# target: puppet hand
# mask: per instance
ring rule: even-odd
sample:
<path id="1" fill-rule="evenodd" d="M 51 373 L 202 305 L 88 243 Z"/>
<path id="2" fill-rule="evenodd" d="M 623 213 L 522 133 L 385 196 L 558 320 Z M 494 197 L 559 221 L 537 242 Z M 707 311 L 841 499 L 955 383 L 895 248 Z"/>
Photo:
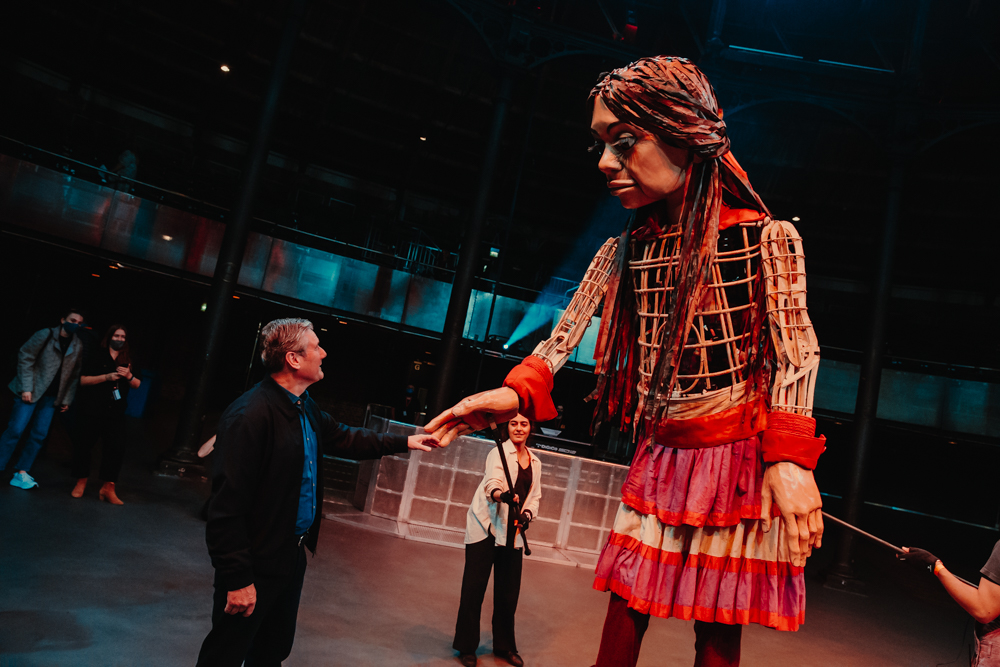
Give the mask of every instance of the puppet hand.
<path id="1" fill-rule="evenodd" d="M 929 571 L 933 574 L 935 569 L 936 564 L 940 559 L 924 549 L 902 547 L 904 554 L 896 554 L 896 558 L 918 569 L 925 569 Z"/>
<path id="2" fill-rule="evenodd" d="M 489 427 L 490 421 L 505 422 L 516 416 L 519 408 L 518 394 L 508 386 L 486 391 L 467 397 L 450 409 L 443 412 L 428 423 L 424 430 L 434 435 L 442 446 L 447 446 L 457 437 Z"/>
<path id="3" fill-rule="evenodd" d="M 527 530 L 529 524 L 531 520 L 531 516 L 530 512 L 524 511 L 519 514 L 518 520 L 518 524 L 522 531 Z"/>
<path id="4" fill-rule="evenodd" d="M 761 509 L 765 533 L 771 529 L 771 511 L 772 499 L 778 510 L 785 528 L 792 565 L 803 567 L 814 546 L 819 548 L 822 542 L 823 524 L 821 508 L 822 501 L 811 471 L 789 462 L 779 462 L 769 466 L 764 475 L 761 497 Z"/>
<path id="5" fill-rule="evenodd" d="M 427 434 L 415 434 L 408 437 L 407 441 L 408 449 L 413 450 L 430 451 L 439 445 L 438 441 L 433 435 Z"/>
<path id="6" fill-rule="evenodd" d="M 32 392 L 22 392 L 21 397 L 22 401 L 26 403 L 31 403 L 32 396 Z"/>

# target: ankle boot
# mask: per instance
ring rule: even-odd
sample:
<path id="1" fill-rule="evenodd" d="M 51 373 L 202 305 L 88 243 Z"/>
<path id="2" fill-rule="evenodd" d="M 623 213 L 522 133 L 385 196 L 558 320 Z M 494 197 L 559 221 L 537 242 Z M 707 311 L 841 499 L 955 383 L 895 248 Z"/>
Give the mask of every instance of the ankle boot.
<path id="1" fill-rule="evenodd" d="M 74 488 L 71 493 L 71 496 L 75 498 L 81 498 L 83 495 L 89 478 L 79 478 Z"/>
<path id="2" fill-rule="evenodd" d="M 124 503 L 117 497 L 115 490 L 115 482 L 105 482 L 102 486 L 99 492 L 99 499 L 114 505 L 123 505 Z"/>

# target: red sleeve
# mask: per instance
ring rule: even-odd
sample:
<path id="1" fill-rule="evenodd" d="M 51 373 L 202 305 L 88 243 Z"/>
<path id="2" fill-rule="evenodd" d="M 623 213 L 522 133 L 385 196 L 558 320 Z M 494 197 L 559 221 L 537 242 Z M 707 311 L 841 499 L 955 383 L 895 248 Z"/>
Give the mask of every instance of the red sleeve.
<path id="1" fill-rule="evenodd" d="M 791 462 L 811 470 L 815 469 L 819 457 L 825 450 L 825 436 L 814 437 L 816 422 L 813 418 L 786 412 L 773 412 L 768 415 L 768 424 L 762 435 L 762 450 L 764 463 L 772 463 L 786 461 Z"/>
<path id="2" fill-rule="evenodd" d="M 512 369 L 504 381 L 503 386 L 512 388 L 517 394 L 519 399 L 519 412 L 534 423 L 549 421 L 558 415 L 550 395 L 553 385 L 553 376 L 546 362 L 539 357 L 528 356 L 517 366 Z"/>

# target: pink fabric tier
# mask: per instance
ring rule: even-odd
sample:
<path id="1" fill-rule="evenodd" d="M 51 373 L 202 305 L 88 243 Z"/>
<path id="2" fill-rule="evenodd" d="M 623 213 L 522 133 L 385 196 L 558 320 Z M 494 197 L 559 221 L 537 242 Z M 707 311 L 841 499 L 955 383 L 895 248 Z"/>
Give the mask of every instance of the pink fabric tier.
<path id="1" fill-rule="evenodd" d="M 802 568 L 791 565 L 781 521 L 777 520 L 768 534 L 760 526 L 760 490 L 764 471 L 757 437 L 752 438 L 704 449 L 677 449 L 656 444 L 638 451 L 623 487 L 623 500 L 608 541 L 598 559 L 594 588 L 622 595 L 635 610 L 657 616 L 737 624 L 756 623 L 781 630 L 796 630 L 804 620 L 805 590 Z"/>

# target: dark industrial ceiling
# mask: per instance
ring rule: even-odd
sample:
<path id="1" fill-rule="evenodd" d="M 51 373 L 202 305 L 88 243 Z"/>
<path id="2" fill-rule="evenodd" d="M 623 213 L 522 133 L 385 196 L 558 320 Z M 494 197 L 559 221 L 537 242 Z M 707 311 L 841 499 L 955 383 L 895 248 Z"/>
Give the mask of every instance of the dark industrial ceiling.
<path id="1" fill-rule="evenodd" d="M 993 158 L 1000 148 L 1000 4 L 978 0 L 848 0 L 821 3 L 781 0 L 643 2 L 631 0 L 310 0 L 271 141 L 273 158 L 257 201 L 259 217 L 361 245 L 390 249 L 415 241 L 457 251 L 472 208 L 501 73 L 510 71 L 514 81 L 484 241 L 501 246 L 523 152 L 524 160 L 503 280 L 539 289 L 582 235 L 616 234 L 622 216 L 603 212 L 603 179 L 588 153 L 587 93 L 601 72 L 643 55 L 666 53 L 691 57 L 709 73 L 726 113 L 734 150 L 762 197 L 779 217 L 798 216 L 817 285 L 849 284 L 861 291 L 873 275 L 886 203 L 890 163 L 899 158 L 906 166 L 895 283 L 931 290 L 977 294 L 995 321 L 997 292 L 990 274 L 1000 234 L 993 192 L 1000 173 Z M 139 181 L 223 206 L 232 206 L 245 143 L 257 116 L 287 8 L 284 3 L 207 0 L 173 3 L 43 0 L 23 5 L 4 45 L 1 135 L 85 162 L 112 165 L 127 146 L 140 156 Z"/>

